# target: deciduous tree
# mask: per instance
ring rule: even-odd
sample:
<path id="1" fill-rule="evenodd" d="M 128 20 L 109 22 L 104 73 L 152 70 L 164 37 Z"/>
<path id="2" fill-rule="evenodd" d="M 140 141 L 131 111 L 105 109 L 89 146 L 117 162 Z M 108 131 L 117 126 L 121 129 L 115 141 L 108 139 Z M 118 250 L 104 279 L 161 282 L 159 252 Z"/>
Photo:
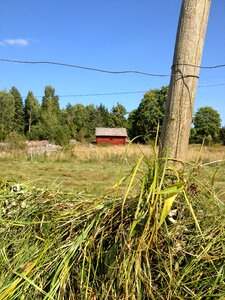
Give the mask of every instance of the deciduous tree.
<path id="1" fill-rule="evenodd" d="M 166 98 L 167 100 L 168 87 L 163 87 L 160 89 L 150 90 L 149 92 L 145 93 L 143 98 L 140 103 L 137 109 L 133 110 L 130 114 L 128 119 L 129 125 L 128 129 L 130 138 L 134 138 L 138 136 L 137 141 L 141 142 L 145 142 L 152 139 L 155 139 L 157 132 L 158 124 L 160 130 L 162 123 L 165 110 Z"/>
<path id="2" fill-rule="evenodd" d="M 112 107 L 110 114 L 109 123 L 109 127 L 123 128 L 124 126 L 126 129 L 127 125 L 127 120 L 125 116 L 127 113 L 126 108 L 121 104 L 117 102 L 117 104 L 116 105 Z"/>
<path id="3" fill-rule="evenodd" d="M 41 111 L 41 122 L 42 128 L 41 133 L 42 139 L 45 139 L 53 141 L 59 138 L 57 136 L 58 129 L 57 129 L 61 124 L 59 102 L 59 98 L 55 93 L 55 89 L 51 86 L 46 86 L 45 89 L 44 93 L 44 97 L 42 98 Z"/>
<path id="4" fill-rule="evenodd" d="M 218 142 L 221 125 L 221 119 L 220 115 L 216 110 L 211 107 L 207 106 L 198 109 L 194 116 L 193 120 L 194 128 L 194 142 L 198 143 L 202 143 L 205 140 L 206 143 L 213 143 Z"/>
<path id="5" fill-rule="evenodd" d="M 34 92 L 29 91 L 25 100 L 24 114 L 25 122 L 25 133 L 30 133 L 33 126 L 37 125 L 40 119 L 40 105 L 38 101 L 35 97 L 33 93 Z"/>
<path id="6" fill-rule="evenodd" d="M 225 127 L 222 127 L 220 131 L 220 140 L 223 144 L 224 146 L 225 144 Z"/>

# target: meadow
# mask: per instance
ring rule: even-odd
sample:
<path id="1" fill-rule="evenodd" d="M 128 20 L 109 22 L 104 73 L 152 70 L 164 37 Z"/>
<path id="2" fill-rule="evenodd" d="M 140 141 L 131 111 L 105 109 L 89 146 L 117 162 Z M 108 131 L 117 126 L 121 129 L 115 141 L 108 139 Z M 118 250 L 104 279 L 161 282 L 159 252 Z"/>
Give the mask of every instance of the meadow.
<path id="1" fill-rule="evenodd" d="M 181 174 L 166 161 L 162 165 L 155 155 L 156 150 L 153 146 L 103 147 L 80 145 L 63 149 L 58 152 L 40 155 L 32 155 L 27 153 L 25 148 L 18 149 L 12 148 L 1 155 L 0 162 L 0 202 L 1 206 L 0 225 L 0 300 L 35 299 L 73 300 L 77 299 L 98 300 L 179 299 L 218 299 L 222 300 L 225 296 L 225 227 L 224 216 L 225 212 L 224 163 L 225 156 L 224 147 L 219 145 L 208 147 L 192 145 L 189 149 L 185 172 Z"/>
<path id="2" fill-rule="evenodd" d="M 33 155 L 27 154 L 26 148 L 18 149 L 18 147 L 9 150 L 2 155 L 0 154 L 0 177 L 7 178 L 16 182 L 25 183 L 43 188 L 55 188 L 74 191 L 101 194 L 111 190 L 112 186 L 121 178 L 129 173 L 142 154 L 151 160 L 155 155 L 153 146 L 149 145 L 134 145 L 136 144 L 125 147 L 121 146 L 95 146 L 85 145 L 71 146 L 63 149 L 59 152 L 39 155 Z M 189 147 L 186 165 L 188 170 L 190 170 L 198 168 L 200 178 L 208 183 L 212 179 L 216 186 L 219 194 L 224 199 L 223 193 L 225 189 L 225 162 L 225 147 L 220 145 L 207 146 L 195 145 L 190 145 Z M 200 176 L 202 172 L 204 179 Z"/>

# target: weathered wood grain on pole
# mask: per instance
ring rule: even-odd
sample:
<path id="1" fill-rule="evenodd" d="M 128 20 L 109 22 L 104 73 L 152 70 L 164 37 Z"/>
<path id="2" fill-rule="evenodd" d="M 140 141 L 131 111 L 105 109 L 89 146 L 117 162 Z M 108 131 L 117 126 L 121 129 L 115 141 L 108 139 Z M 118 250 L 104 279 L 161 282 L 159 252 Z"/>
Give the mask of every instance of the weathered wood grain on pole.
<path id="1" fill-rule="evenodd" d="M 183 0 L 180 15 L 177 33 L 174 55 L 169 92 L 165 116 L 164 118 L 160 140 L 160 156 L 162 157 L 166 155 L 170 158 L 184 161 L 186 156 L 191 126 L 194 103 L 198 81 L 199 67 L 194 66 L 200 66 L 210 8 L 210 0 Z"/>

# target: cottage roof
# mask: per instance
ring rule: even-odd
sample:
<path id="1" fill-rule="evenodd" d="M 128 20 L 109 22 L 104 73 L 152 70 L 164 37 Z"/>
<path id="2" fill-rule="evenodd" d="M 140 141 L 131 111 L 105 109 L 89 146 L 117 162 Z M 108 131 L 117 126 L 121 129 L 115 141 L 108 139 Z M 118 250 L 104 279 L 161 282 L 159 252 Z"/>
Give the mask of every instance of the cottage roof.
<path id="1" fill-rule="evenodd" d="M 114 136 L 127 137 L 127 133 L 126 128 L 96 128 L 95 133 L 96 136 Z"/>

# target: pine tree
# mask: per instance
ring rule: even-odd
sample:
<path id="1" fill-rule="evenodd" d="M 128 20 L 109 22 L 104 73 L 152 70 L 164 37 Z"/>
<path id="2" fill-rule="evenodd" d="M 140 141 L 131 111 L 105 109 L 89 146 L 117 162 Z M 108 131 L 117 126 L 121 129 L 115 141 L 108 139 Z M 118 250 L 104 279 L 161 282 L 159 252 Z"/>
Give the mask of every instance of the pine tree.
<path id="1" fill-rule="evenodd" d="M 5 140 L 10 133 L 14 130 L 15 110 L 15 102 L 14 98 L 11 94 L 4 90 L 5 91 L 0 91 L 0 139 L 1 141 Z"/>
<path id="2" fill-rule="evenodd" d="M 100 121 L 98 125 L 98 127 L 109 127 L 110 125 L 110 113 L 108 109 L 101 103 L 97 108 L 98 113 L 99 111 L 100 117 Z"/>
<path id="3" fill-rule="evenodd" d="M 14 100 L 15 109 L 14 122 L 14 131 L 16 131 L 18 133 L 23 134 L 24 132 L 25 123 L 24 116 L 24 108 L 22 98 L 20 93 L 16 87 L 12 87 L 10 91 L 10 94 L 13 96 Z"/>

